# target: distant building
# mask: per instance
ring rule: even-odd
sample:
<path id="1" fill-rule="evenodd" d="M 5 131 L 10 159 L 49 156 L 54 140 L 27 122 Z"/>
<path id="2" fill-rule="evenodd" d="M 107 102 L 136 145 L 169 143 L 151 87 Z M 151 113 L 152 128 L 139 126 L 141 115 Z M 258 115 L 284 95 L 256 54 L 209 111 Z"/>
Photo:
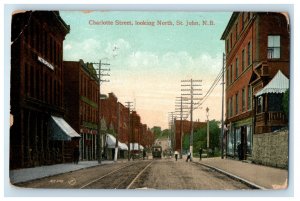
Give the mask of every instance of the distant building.
<path id="1" fill-rule="evenodd" d="M 64 92 L 66 115 L 66 119 L 70 124 L 81 136 L 80 143 L 79 141 L 80 159 L 83 160 L 97 160 L 97 139 L 99 119 L 99 112 L 98 108 L 99 100 L 99 84 L 97 75 L 93 65 L 88 63 L 84 63 L 82 59 L 79 61 L 63 61 L 64 69 Z"/>
<path id="2" fill-rule="evenodd" d="M 252 154 L 253 142 L 253 134 L 268 132 L 283 126 L 287 122 L 285 117 L 272 113 L 266 113 L 266 110 L 261 110 L 259 105 L 265 100 L 264 108 L 270 108 L 274 104 L 280 104 L 280 101 L 274 101 L 264 99 L 265 95 L 255 98 L 255 94 L 260 90 L 266 86 L 280 69 L 285 76 L 289 77 L 289 67 L 290 45 L 289 25 L 286 17 L 283 13 L 259 12 L 234 12 L 231 17 L 221 39 L 225 41 L 226 57 L 226 124 L 227 130 L 225 139 L 226 143 L 226 155 L 234 157 L 238 156 L 238 151 L 237 147 L 240 143 L 242 159 L 245 159 Z M 269 115 L 273 116 L 270 118 L 266 117 Z M 271 120 L 274 117 L 276 121 Z"/>
<path id="3" fill-rule="evenodd" d="M 182 147 L 183 139 L 184 135 L 190 135 L 191 131 L 191 125 L 190 121 L 186 120 L 175 120 L 175 141 L 173 149 L 175 151 L 179 151 L 177 152 L 182 153 Z M 193 129 L 195 133 L 196 129 L 202 128 L 207 126 L 207 124 L 206 122 L 202 122 L 197 121 L 193 122 Z"/>
<path id="4" fill-rule="evenodd" d="M 72 160 L 72 147 L 78 143 L 77 137 L 81 137 L 65 122 L 63 66 L 63 41 L 71 28 L 63 21 L 58 12 L 51 11 L 27 11 L 13 14 L 12 19 L 11 42 L 11 114 L 14 120 L 10 132 L 10 169 L 38 166 L 66 162 Z"/>

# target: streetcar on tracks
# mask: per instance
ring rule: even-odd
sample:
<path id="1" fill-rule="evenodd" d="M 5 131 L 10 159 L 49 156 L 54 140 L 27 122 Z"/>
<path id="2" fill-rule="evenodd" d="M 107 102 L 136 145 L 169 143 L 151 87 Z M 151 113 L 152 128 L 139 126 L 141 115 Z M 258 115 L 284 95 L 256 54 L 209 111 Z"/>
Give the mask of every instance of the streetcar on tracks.
<path id="1" fill-rule="evenodd" d="M 152 155 L 153 159 L 156 158 L 160 158 L 161 160 L 162 156 L 162 146 L 158 145 L 154 145 L 153 147 L 152 145 Z"/>

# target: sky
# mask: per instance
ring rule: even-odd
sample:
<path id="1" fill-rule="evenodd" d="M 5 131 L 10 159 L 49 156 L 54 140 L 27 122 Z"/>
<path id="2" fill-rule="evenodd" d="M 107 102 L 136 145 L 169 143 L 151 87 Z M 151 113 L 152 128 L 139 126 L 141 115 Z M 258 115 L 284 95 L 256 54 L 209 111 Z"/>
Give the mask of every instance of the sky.
<path id="1" fill-rule="evenodd" d="M 63 49 L 64 61 L 77 61 L 82 58 L 86 62 L 102 62 L 109 63 L 110 77 L 102 77 L 111 81 L 101 84 L 101 93 L 107 94 L 113 92 L 121 103 L 132 101 L 137 112 L 141 117 L 141 121 L 150 127 L 157 126 L 168 129 L 168 113 L 175 111 L 175 99 L 181 95 L 183 89 L 181 80 L 194 79 L 201 80 L 201 86 L 197 87 L 202 89 L 200 98 L 205 95 L 222 68 L 222 55 L 224 51 L 224 41 L 220 40 L 222 34 L 231 16 L 232 12 L 211 12 L 140 11 L 60 11 L 61 18 L 70 26 L 70 33 L 66 36 Z M 222 86 L 220 82 L 201 107 L 193 111 L 193 120 L 206 121 L 207 117 L 206 108 L 209 108 L 209 119 L 221 120 L 221 92 Z M 161 26 L 159 22 L 165 22 Z"/>

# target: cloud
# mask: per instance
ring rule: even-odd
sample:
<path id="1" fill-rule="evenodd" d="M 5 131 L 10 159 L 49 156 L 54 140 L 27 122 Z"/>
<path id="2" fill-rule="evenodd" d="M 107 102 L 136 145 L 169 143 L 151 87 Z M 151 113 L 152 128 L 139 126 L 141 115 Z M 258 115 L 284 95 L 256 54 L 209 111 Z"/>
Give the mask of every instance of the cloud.
<path id="1" fill-rule="evenodd" d="M 71 44 L 67 44 L 65 45 L 64 46 L 64 50 L 68 50 L 72 49 L 72 45 Z"/>
<path id="2" fill-rule="evenodd" d="M 106 49 L 105 47 L 105 52 L 108 58 L 114 58 L 120 55 L 126 54 L 126 52 L 130 51 L 131 46 L 130 46 L 129 42 L 121 38 L 120 38 L 115 41 L 111 42 L 108 43 Z"/>
<path id="3" fill-rule="evenodd" d="M 81 41 L 68 41 L 70 42 L 64 44 L 64 60 L 68 60 L 77 61 L 80 59 L 84 59 L 83 60 L 88 62 L 88 61 L 92 62 L 93 61 L 98 61 L 101 57 L 100 52 L 101 54 L 102 45 L 99 41 L 93 38 L 89 38 Z"/>

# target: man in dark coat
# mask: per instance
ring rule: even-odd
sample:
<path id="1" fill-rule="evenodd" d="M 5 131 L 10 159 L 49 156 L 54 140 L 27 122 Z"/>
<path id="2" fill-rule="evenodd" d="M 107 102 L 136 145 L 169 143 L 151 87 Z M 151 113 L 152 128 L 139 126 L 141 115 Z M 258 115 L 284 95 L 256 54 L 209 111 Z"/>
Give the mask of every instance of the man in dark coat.
<path id="1" fill-rule="evenodd" d="M 73 155 L 73 160 L 74 164 L 78 164 L 79 160 L 79 154 L 80 156 L 79 149 L 78 145 L 74 148 Z"/>

